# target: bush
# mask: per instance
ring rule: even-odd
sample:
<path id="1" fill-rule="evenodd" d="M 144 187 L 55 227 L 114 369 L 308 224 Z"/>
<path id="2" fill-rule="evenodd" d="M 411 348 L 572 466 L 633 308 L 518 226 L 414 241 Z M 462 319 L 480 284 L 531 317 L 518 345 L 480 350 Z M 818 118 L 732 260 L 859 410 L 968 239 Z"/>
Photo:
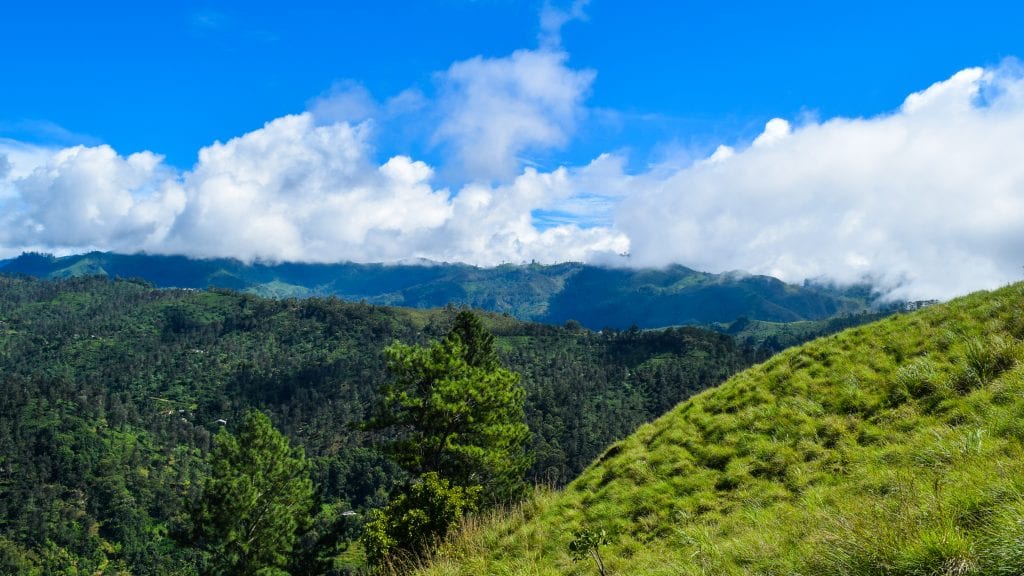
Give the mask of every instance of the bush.
<path id="1" fill-rule="evenodd" d="M 964 393 L 989 383 L 998 375 L 1012 367 L 1016 363 L 1017 348 L 1013 342 L 1008 342 L 997 335 L 990 335 L 987 339 L 973 338 L 964 343 L 964 368 L 954 376 L 953 383 L 958 390 Z"/>
<path id="2" fill-rule="evenodd" d="M 476 510 L 480 492 L 480 485 L 467 488 L 451 485 L 449 481 L 441 478 L 434 472 L 428 472 L 417 482 L 409 486 L 390 501 L 385 508 L 372 510 L 360 540 L 364 546 L 368 560 L 378 566 L 404 559 L 413 560 L 423 556 L 452 530 L 458 526 L 464 514 Z"/>

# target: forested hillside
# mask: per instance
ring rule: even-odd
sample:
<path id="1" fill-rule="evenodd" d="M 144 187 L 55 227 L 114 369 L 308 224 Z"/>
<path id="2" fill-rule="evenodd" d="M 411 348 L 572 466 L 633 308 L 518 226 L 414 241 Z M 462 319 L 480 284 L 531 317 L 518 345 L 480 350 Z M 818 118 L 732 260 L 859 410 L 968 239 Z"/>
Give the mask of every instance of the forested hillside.
<path id="1" fill-rule="evenodd" d="M 1024 287 L 1018 284 L 842 332 L 784 352 L 687 401 L 609 449 L 577 479 L 561 491 L 539 491 L 533 500 L 502 515 L 467 525 L 459 537 L 445 544 L 424 575 L 520 574 L 707 574 L 900 575 L 1020 575 L 1024 556 Z"/>
<path id="2" fill-rule="evenodd" d="M 46 278 L 92 275 L 143 279 L 160 287 L 193 288 L 222 287 L 269 297 L 337 296 L 347 300 L 378 304 L 432 309 L 452 303 L 511 315 L 522 320 L 561 324 L 572 319 L 591 329 L 640 327 L 645 328 L 732 322 L 742 317 L 760 321 L 787 322 L 825 319 L 836 315 L 855 314 L 893 306 L 881 304 L 869 286 L 841 288 L 809 283 L 794 286 L 771 277 L 735 273 L 711 274 L 676 265 L 658 269 L 610 268 L 576 263 L 511 265 L 483 268 L 469 265 L 425 262 L 398 265 L 360 264 L 245 263 L 229 259 L 198 260 L 180 256 L 132 255 L 96 252 L 64 257 L 30 253 L 0 263 L 0 270 Z"/>
<path id="3" fill-rule="evenodd" d="M 189 573 L 194 553 L 177 542 L 183 510 L 207 474 L 211 437 L 223 427 L 233 429 L 249 407 L 269 412 L 275 426 L 304 448 L 311 461 L 312 479 L 324 505 L 317 522 L 343 539 L 351 535 L 357 521 L 340 513 L 351 508 L 358 512 L 381 502 L 400 472 L 376 450 L 377 436 L 360 428 L 387 377 L 382 349 L 397 340 L 419 344 L 445 333 L 456 309 L 428 311 L 378 307 L 335 299 L 269 300 L 228 291 L 160 290 L 144 282 L 85 277 L 52 282 L 0 275 L 0 573 L 91 573 L 124 569 L 134 574 Z M 689 395 L 717 383 L 752 361 L 755 352 L 739 348 L 729 336 L 691 328 L 647 332 L 638 330 L 593 332 L 580 328 L 524 324 L 507 316 L 485 316 L 503 364 L 521 374 L 527 393 L 525 406 L 535 460 L 528 477 L 534 482 L 561 484 L 572 478 L 606 446 Z"/>

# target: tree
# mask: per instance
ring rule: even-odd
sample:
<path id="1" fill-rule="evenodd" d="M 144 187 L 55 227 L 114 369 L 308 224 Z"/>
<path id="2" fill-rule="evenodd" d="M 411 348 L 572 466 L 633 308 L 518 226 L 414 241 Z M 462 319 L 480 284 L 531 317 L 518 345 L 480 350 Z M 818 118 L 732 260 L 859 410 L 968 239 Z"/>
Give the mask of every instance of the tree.
<path id="1" fill-rule="evenodd" d="M 569 544 L 569 551 L 574 560 L 578 561 L 583 559 L 589 555 L 595 562 L 601 576 L 607 576 L 607 571 L 604 565 L 599 549 L 601 545 L 608 544 L 608 538 L 605 530 L 596 531 L 585 526 L 582 530 L 578 531 L 573 534 L 573 539 Z"/>
<path id="2" fill-rule="evenodd" d="M 408 560 L 415 560 L 440 538 L 458 525 L 463 515 L 476 509 L 480 486 L 465 488 L 451 485 L 449 481 L 442 479 L 434 472 L 429 472 L 389 502 L 385 508 L 371 511 L 361 539 L 369 561 L 377 566 L 393 559 L 395 550 L 400 550 L 409 555 Z"/>
<path id="3" fill-rule="evenodd" d="M 525 488 L 523 478 L 530 461 L 525 449 L 530 433 L 525 423 L 523 406 L 525 395 L 517 374 L 501 367 L 493 348 L 493 338 L 470 311 L 459 314 L 452 329 L 445 338 L 426 347 L 411 346 L 396 343 L 385 350 L 392 379 L 384 388 L 378 416 L 371 427 L 393 427 L 399 429 L 399 438 L 388 447 L 391 454 L 404 469 L 415 477 L 434 471 L 457 486 L 468 487 L 480 485 L 488 503 L 506 501 L 521 495 Z"/>
<path id="4" fill-rule="evenodd" d="M 313 504 L 313 487 L 309 475 L 309 465 L 301 448 L 292 448 L 287 439 L 276 430 L 267 415 L 252 409 L 246 414 L 236 436 L 223 429 L 215 436 L 215 446 L 211 454 L 211 474 L 204 480 L 201 497 L 191 511 L 191 542 L 209 553 L 207 574 L 257 575 L 287 574 L 285 569 L 300 536 L 310 524 Z"/>
<path id="5" fill-rule="evenodd" d="M 494 348 L 494 337 L 484 326 L 478 315 L 468 310 L 462 310 L 456 316 L 452 327 L 445 337 L 446 342 L 453 344 L 456 339 L 462 344 L 462 357 L 468 365 L 489 370 L 500 368 L 500 362 Z"/>
<path id="6" fill-rule="evenodd" d="M 372 428 L 397 428 L 397 438 L 388 445 L 388 451 L 412 479 L 393 494 L 386 508 L 372 512 L 362 537 L 369 559 L 378 565 L 401 553 L 416 559 L 457 525 L 464 513 L 475 510 L 482 504 L 492 504 L 517 498 L 525 489 L 524 474 L 530 463 L 525 447 L 530 435 L 524 420 L 524 392 L 517 374 L 501 367 L 493 347 L 493 337 L 472 312 L 464 311 L 457 316 L 453 327 L 444 338 L 425 347 L 396 343 L 385 350 L 392 381 L 384 387 L 377 418 L 368 425 Z"/>

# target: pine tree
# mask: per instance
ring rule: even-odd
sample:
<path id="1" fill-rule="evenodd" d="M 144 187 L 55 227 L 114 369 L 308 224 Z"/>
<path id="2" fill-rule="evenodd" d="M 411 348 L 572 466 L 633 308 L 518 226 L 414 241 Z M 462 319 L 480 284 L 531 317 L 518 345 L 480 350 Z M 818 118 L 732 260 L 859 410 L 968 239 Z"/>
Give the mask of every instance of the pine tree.
<path id="1" fill-rule="evenodd" d="M 373 560 L 379 562 L 397 552 L 416 556 L 458 524 L 464 512 L 486 505 L 512 500 L 524 492 L 526 485 L 523 479 L 530 462 L 525 447 L 530 435 L 523 416 L 525 392 L 520 383 L 518 374 L 501 367 L 493 347 L 493 338 L 474 314 L 463 311 L 446 337 L 423 348 L 396 343 L 385 350 L 392 379 L 384 388 L 378 416 L 369 427 L 398 429 L 400 436 L 387 447 L 391 455 L 410 475 L 411 481 L 393 495 L 387 507 L 374 512 L 362 538 Z"/>
<path id="2" fill-rule="evenodd" d="M 457 338 L 462 345 L 462 357 L 468 365 L 489 370 L 499 369 L 500 364 L 497 354 L 494 349 L 494 336 L 484 327 L 480 317 L 468 310 L 462 310 L 456 316 L 452 327 L 445 337 L 445 341 L 451 346 Z"/>
<path id="3" fill-rule="evenodd" d="M 378 426 L 393 426 L 403 431 L 401 437 L 389 446 L 389 452 L 406 471 L 415 477 L 433 471 L 460 487 L 482 486 L 487 499 L 492 502 L 508 500 L 521 494 L 524 487 L 523 477 L 530 462 L 524 449 L 530 433 L 524 421 L 523 404 L 525 395 L 517 374 L 501 367 L 488 368 L 469 365 L 465 345 L 456 337 L 436 342 L 425 348 L 396 343 L 386 350 L 393 381 L 385 389 Z"/>
<path id="4" fill-rule="evenodd" d="M 210 554 L 206 574 L 259 575 L 283 574 L 300 535 L 310 525 L 313 502 L 313 489 L 309 474 L 309 466 L 302 449 L 290 447 L 288 440 L 274 428 L 269 418 L 260 411 L 247 412 L 236 436 L 223 429 L 215 436 L 215 446 L 211 455 L 211 473 L 204 483 L 201 497 L 191 512 L 193 543 Z"/>

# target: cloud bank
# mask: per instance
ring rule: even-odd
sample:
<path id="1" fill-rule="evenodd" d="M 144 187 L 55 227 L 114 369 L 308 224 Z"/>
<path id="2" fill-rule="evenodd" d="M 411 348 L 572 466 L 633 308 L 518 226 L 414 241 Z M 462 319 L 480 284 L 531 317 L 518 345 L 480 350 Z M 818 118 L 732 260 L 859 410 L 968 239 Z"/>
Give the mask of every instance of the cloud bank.
<path id="1" fill-rule="evenodd" d="M 586 261 L 645 267 L 679 263 L 709 271 L 739 270 L 771 274 L 790 281 L 821 277 L 843 283 L 869 279 L 906 298 L 943 298 L 1020 279 L 1024 261 L 1024 167 L 1019 151 L 1024 140 L 1024 79 L 1015 61 L 988 69 L 970 68 L 907 97 L 899 109 L 870 118 L 835 118 L 798 124 L 776 117 L 753 141 L 723 143 L 706 160 L 630 173 L 624 157 L 605 153 L 586 165 L 538 171 L 521 157 L 526 152 L 569 145 L 576 124 L 586 117 L 585 100 L 595 73 L 571 68 L 552 38 L 547 46 L 501 58 L 472 58 L 437 74 L 437 94 L 430 98 L 411 90 L 381 104 L 357 85 L 344 85 L 311 102 L 311 111 L 279 118 L 252 132 L 202 149 L 193 168 L 182 172 L 166 165 L 158 154 L 146 151 L 124 156 L 106 145 L 51 149 L 0 139 L 0 252 L 10 255 L 27 248 L 65 252 L 92 249 L 319 262 L 426 259 L 475 263 Z M 436 167 L 402 154 L 381 158 L 374 147 L 375 129 L 411 110 L 434 119 L 433 137 L 465 177 L 453 190 L 433 184 Z M 551 29 L 557 31 L 568 15 L 555 15 Z"/>
<path id="2" fill-rule="evenodd" d="M 915 298 L 947 297 L 1020 279 L 1024 253 L 1024 167 L 1019 151 L 1024 139 L 1024 82 L 1014 62 L 992 69 L 970 68 L 907 97 L 899 111 L 869 119 L 838 118 L 796 127 L 775 118 L 748 148 L 740 151 L 721 149 L 710 159 L 660 178 L 638 178 L 635 191 L 623 201 L 616 215 L 616 227 L 630 238 L 635 265 L 655 265 L 676 261 L 707 269 L 741 269 L 797 280 L 824 276 L 844 283 L 866 278 L 895 289 L 894 296 Z"/>
<path id="3" fill-rule="evenodd" d="M 162 164 L 160 157 L 147 151 L 122 157 L 108 146 L 70 148 L 53 151 L 38 148 L 17 157 L 0 145 L 5 173 L 0 200 L 0 246 L 9 254 L 28 248 L 65 252 L 92 249 L 184 254 L 201 257 L 234 257 L 244 260 L 324 262 L 347 261 L 395 261 L 419 258 L 493 265 L 506 262 L 602 259 L 629 249 L 625 236 L 606 227 L 581 227 L 572 222 L 543 228 L 534 224 L 533 210 L 564 209 L 573 193 L 572 178 L 588 171 L 560 169 L 545 174 L 529 168 L 504 185 L 468 184 L 456 193 L 431 186 L 432 167 L 401 154 L 376 165 L 368 139 L 372 124 L 339 122 L 321 126 L 310 112 L 279 118 L 248 134 L 201 149 L 196 166 L 181 174 Z"/>

